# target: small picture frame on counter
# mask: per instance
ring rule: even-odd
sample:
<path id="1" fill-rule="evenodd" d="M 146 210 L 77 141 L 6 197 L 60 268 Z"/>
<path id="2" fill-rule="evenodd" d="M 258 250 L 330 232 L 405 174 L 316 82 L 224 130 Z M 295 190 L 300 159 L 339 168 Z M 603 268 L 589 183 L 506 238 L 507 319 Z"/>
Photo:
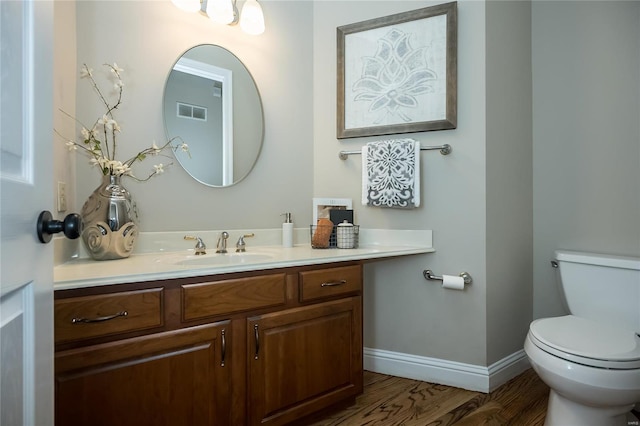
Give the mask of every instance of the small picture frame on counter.
<path id="1" fill-rule="evenodd" d="M 353 216 L 352 199 L 340 198 L 313 198 L 313 219 L 312 224 L 316 226 L 318 219 L 323 218 L 330 219 L 331 211 L 336 210 L 351 210 Z M 338 225 L 335 221 L 334 224 Z"/>

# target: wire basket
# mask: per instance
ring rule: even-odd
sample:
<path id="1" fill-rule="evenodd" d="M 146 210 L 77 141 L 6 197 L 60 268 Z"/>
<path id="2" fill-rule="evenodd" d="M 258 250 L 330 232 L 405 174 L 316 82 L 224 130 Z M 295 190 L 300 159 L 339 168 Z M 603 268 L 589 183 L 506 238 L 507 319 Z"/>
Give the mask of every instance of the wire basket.
<path id="1" fill-rule="evenodd" d="M 310 229 L 311 247 L 315 249 L 325 249 L 330 248 L 351 249 L 358 248 L 359 242 L 359 225 L 347 226 L 314 225 L 310 225 Z"/>

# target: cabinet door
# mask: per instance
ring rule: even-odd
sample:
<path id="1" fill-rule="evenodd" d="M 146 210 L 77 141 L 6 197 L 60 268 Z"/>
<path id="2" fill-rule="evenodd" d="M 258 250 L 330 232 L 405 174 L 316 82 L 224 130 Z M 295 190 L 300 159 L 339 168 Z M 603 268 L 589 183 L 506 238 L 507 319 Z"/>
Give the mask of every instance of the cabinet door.
<path id="1" fill-rule="evenodd" d="M 228 385 L 230 381 L 229 322 L 225 321 L 213 324 L 145 336 L 60 352 L 55 355 L 56 424 L 64 426 L 81 425 L 99 426 L 150 425 L 158 426 L 193 425 L 229 425 L 230 392 Z"/>
<path id="2" fill-rule="evenodd" d="M 248 319 L 249 377 L 249 425 L 282 425 L 342 401 L 351 399 L 362 392 L 362 322 L 361 297 L 357 296 L 258 316 Z"/>

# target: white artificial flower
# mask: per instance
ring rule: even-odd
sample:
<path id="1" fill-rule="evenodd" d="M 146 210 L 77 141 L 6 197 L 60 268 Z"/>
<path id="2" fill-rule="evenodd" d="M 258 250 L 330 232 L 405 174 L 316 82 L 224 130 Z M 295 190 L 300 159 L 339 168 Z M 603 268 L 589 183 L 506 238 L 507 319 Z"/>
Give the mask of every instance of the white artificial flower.
<path id="1" fill-rule="evenodd" d="M 89 66 L 84 65 L 80 72 L 80 74 L 81 78 L 92 77 L 93 75 L 93 69 L 88 67 Z"/>
<path id="2" fill-rule="evenodd" d="M 114 129 L 118 131 L 120 129 L 117 123 L 114 119 L 110 118 L 105 114 L 103 117 L 98 120 L 98 123 L 105 126 L 106 129 L 110 130 Z"/>
<path id="3" fill-rule="evenodd" d="M 105 63 L 113 75 L 110 79 L 119 93 L 116 93 L 117 99 L 113 104 L 104 97 L 94 79 L 92 68 L 84 64 L 80 71 L 81 78 L 88 78 L 107 108 L 105 113 L 96 120 L 95 124 L 91 130 L 82 126 L 80 131 L 82 142 L 67 141 L 66 145 L 70 151 L 81 148 L 83 153 L 89 157 L 90 164 L 99 168 L 103 174 L 118 176 L 127 175 L 139 181 L 145 181 L 157 174 L 164 173 L 165 169 L 162 163 L 154 165 L 153 171 L 147 178 L 139 179 L 133 175 L 131 165 L 139 161 L 143 161 L 146 155 L 160 155 L 165 148 L 177 151 L 178 147 L 184 152 L 189 153 L 189 148 L 186 143 L 182 143 L 177 146 L 173 144 L 174 138 L 159 147 L 154 139 L 150 148 L 144 149 L 124 162 L 109 158 L 109 154 L 116 152 L 116 137 L 115 132 L 120 132 L 121 128 L 114 118 L 112 112 L 121 102 L 124 84 L 121 78 L 121 73 L 125 71 L 115 63 L 111 64 Z"/>
<path id="4" fill-rule="evenodd" d="M 118 74 L 124 72 L 124 69 L 118 67 L 118 66 L 116 62 L 114 62 L 112 66 L 113 66 L 112 71 L 113 72 Z"/>
<path id="5" fill-rule="evenodd" d="M 83 138 L 83 140 L 96 139 L 97 139 L 98 135 L 98 131 L 95 127 L 91 130 L 89 130 L 83 127 L 81 130 L 81 134 Z"/>
<path id="6" fill-rule="evenodd" d="M 153 150 L 152 155 L 158 155 L 161 151 L 161 150 L 157 145 L 155 141 L 155 139 L 152 143 L 151 149 Z"/>
<path id="7" fill-rule="evenodd" d="M 113 174 L 118 175 L 124 175 L 130 173 L 131 170 L 129 165 L 124 164 L 121 162 L 116 160 L 113 160 L 109 161 L 109 168 Z"/>
<path id="8" fill-rule="evenodd" d="M 106 168 L 106 164 L 107 160 L 103 157 L 95 158 L 96 157 L 90 159 L 90 161 L 91 165 L 96 166 L 102 170 L 103 170 Z"/>

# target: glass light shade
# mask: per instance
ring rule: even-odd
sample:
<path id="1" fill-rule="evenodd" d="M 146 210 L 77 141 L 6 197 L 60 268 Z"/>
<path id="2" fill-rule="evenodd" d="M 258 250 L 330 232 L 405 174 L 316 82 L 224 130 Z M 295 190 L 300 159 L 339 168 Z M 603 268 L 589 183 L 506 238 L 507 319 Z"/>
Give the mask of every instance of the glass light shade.
<path id="1" fill-rule="evenodd" d="M 258 35 L 263 33 L 265 29 L 264 16 L 261 7 L 256 0 L 246 0 L 241 12 L 240 23 L 242 30 L 251 35 Z"/>
<path id="2" fill-rule="evenodd" d="M 235 18 L 234 15 L 234 9 L 233 5 L 232 0 L 207 0 L 206 12 L 210 19 L 215 22 L 221 24 L 229 24 L 233 22 Z"/>
<path id="3" fill-rule="evenodd" d="M 200 10 L 201 8 L 200 0 L 172 0 L 172 3 L 177 7 L 182 10 L 189 12 L 196 12 Z"/>

